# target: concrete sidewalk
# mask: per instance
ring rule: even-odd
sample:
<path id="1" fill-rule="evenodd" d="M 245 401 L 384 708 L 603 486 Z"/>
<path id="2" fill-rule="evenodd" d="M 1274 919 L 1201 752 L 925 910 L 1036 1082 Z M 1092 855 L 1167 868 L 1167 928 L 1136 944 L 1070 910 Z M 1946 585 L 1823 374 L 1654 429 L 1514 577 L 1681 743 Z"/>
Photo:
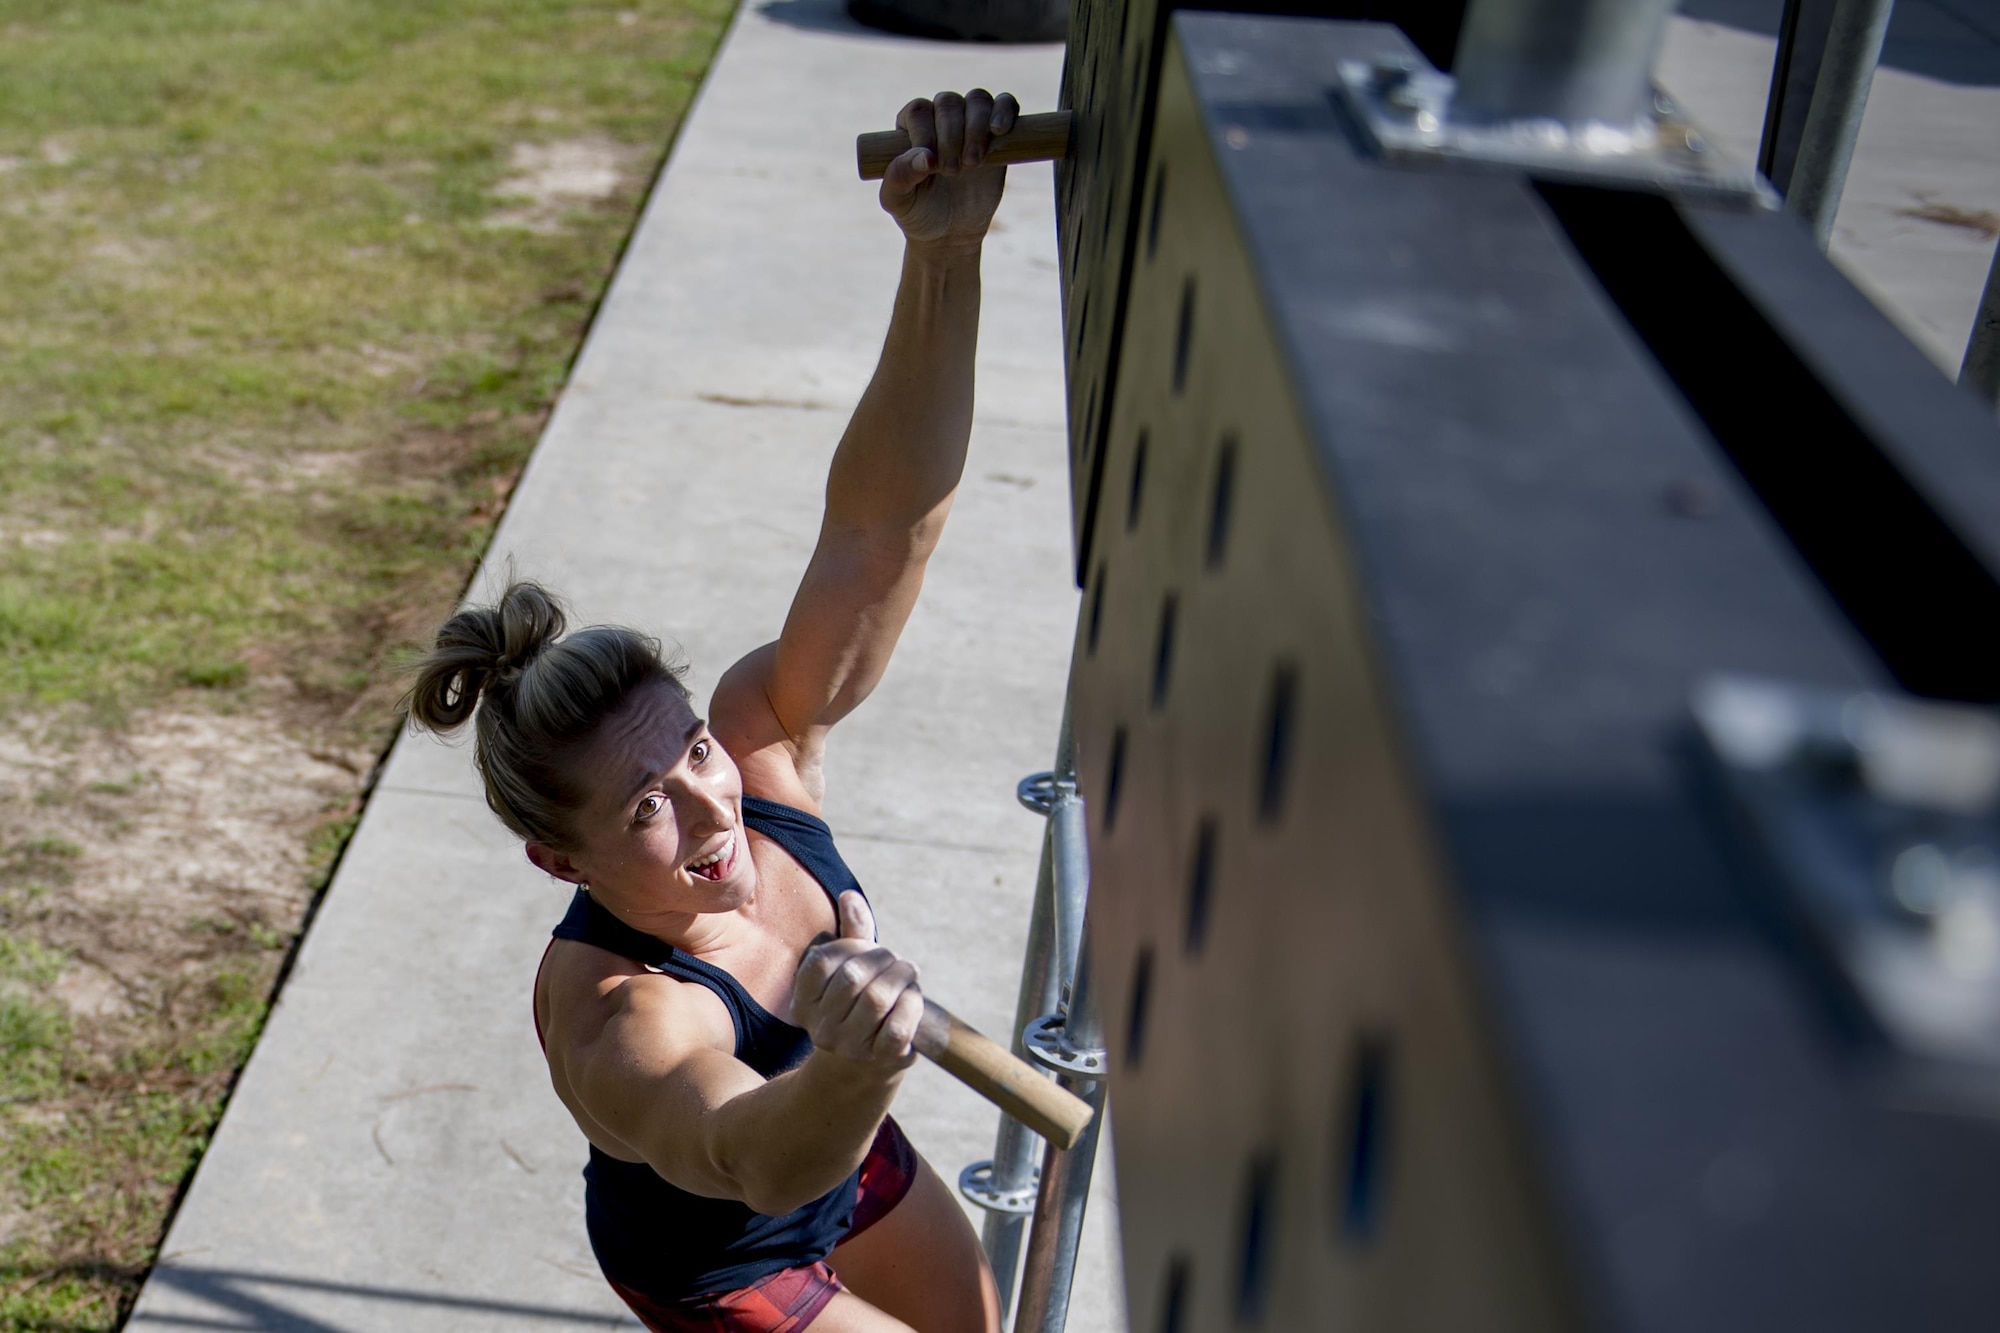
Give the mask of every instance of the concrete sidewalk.
<path id="1" fill-rule="evenodd" d="M 529 982 L 568 891 L 533 872 L 482 803 L 465 753 L 408 736 L 399 743 L 169 1237 L 130 1327 L 385 1331 L 633 1326 L 595 1271 L 581 1221 L 583 1142 L 549 1089 L 529 1020 Z M 735 657 L 775 635 L 815 537 L 826 462 L 875 362 L 899 264 L 900 236 L 852 171 L 852 135 L 887 125 L 907 97 L 976 84 L 1014 91 L 1029 108 L 1053 105 L 1062 49 L 945 45 L 870 34 L 846 21 L 835 0 L 751 0 L 732 26 L 500 532 L 490 570 L 510 559 L 570 595 L 583 619 L 634 623 L 681 646 L 701 699 Z M 1041 831 L 1011 795 L 1016 779 L 1051 762 L 1077 601 L 1070 581 L 1060 332 L 1050 168 L 1016 169 L 988 249 L 979 408 L 967 484 L 914 621 L 882 690 L 835 738 L 828 760 L 828 819 L 877 904 L 885 940 L 919 960 L 936 995 L 989 1033 L 1009 1027 Z M 990 1152 L 995 1113 L 927 1065 L 901 1094 L 896 1114 L 942 1175 Z M 1122 1327 L 1108 1192 L 1099 1194 L 1071 1327 L 1105 1333 Z"/>

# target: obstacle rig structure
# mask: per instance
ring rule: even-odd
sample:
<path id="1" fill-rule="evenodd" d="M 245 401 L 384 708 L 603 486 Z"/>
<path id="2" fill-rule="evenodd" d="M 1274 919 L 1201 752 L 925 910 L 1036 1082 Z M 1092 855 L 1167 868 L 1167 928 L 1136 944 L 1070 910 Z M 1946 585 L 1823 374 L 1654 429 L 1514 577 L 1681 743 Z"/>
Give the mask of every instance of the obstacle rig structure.
<path id="1" fill-rule="evenodd" d="M 1142 1333 L 1237 1329 L 1987 1329 L 2000 1315 L 2000 839 L 2000 659 L 2000 434 L 1980 401 L 1947 383 L 1828 262 L 1760 180 L 1722 164 L 1645 80 L 1664 5 L 1500 0 L 1299 15 L 1175 11 L 1152 0 L 1078 0 L 1064 85 L 1074 131 L 1058 175 L 1081 615 L 1070 696 L 1089 850 L 1088 971 L 1108 1057 L 1131 1326 Z"/>

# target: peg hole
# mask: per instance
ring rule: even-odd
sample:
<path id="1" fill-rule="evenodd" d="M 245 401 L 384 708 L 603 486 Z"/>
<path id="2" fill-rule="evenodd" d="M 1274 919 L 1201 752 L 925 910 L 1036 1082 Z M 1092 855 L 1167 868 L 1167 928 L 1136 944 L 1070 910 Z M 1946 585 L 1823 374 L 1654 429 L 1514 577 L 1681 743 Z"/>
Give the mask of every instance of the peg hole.
<path id="1" fill-rule="evenodd" d="M 1263 759 L 1259 786 L 1258 807 L 1259 818 L 1267 824 L 1276 822 L 1282 813 L 1293 757 L 1297 683 L 1297 671 L 1290 663 L 1280 662 L 1273 669 L 1267 704 Z"/>
<path id="2" fill-rule="evenodd" d="M 1151 707 L 1155 712 L 1164 707 L 1170 687 L 1175 647 L 1177 614 L 1177 595 L 1168 592 L 1162 603 L 1157 633 L 1151 696 Z"/>
<path id="3" fill-rule="evenodd" d="M 1219 451 L 1212 482 L 1205 556 L 1206 567 L 1211 570 L 1219 569 L 1225 557 L 1230 531 L 1233 507 L 1234 474 L 1236 466 L 1237 444 L 1234 436 L 1223 438 Z"/>
<path id="4" fill-rule="evenodd" d="M 1172 378 L 1172 390 L 1176 395 L 1184 390 L 1191 352 L 1194 310 L 1195 286 L 1194 280 L 1191 275 L 1185 280 L 1179 309 Z"/>
<path id="5" fill-rule="evenodd" d="M 1149 1014 L 1154 954 L 1153 948 L 1149 944 L 1140 950 L 1135 961 L 1128 1011 L 1125 1057 L 1128 1068 L 1136 1068 L 1142 1058 Z"/>
<path id="6" fill-rule="evenodd" d="M 1275 1240 L 1277 1165 L 1275 1154 L 1264 1152 L 1253 1157 L 1246 1172 L 1240 1224 L 1235 1308 L 1237 1322 L 1251 1326 L 1262 1322 L 1268 1303 L 1271 1262 Z"/>
<path id="7" fill-rule="evenodd" d="M 1164 192 L 1165 168 L 1163 162 L 1155 170 L 1151 203 L 1147 228 L 1146 255 L 1148 263 L 1152 262 L 1156 254 L 1161 223 Z"/>
<path id="8" fill-rule="evenodd" d="M 1217 827 L 1213 817 L 1204 817 L 1197 832 L 1189 880 L 1185 930 L 1185 950 L 1191 955 L 1199 952 L 1204 943 L 1209 920 L 1216 857 Z"/>
<path id="9" fill-rule="evenodd" d="M 1110 833 L 1114 826 L 1119 806 L 1127 738 L 1127 731 L 1122 725 L 1114 730 L 1108 766 L 1102 822 L 1105 833 Z"/>
<path id="10" fill-rule="evenodd" d="M 1094 579 L 1087 616 L 1085 638 L 1086 656 L 1095 656 L 1102 618 L 1104 591 L 1107 573 L 1107 566 L 1100 561 Z"/>
<path id="11" fill-rule="evenodd" d="M 1392 1046 L 1386 1035 L 1366 1032 L 1357 1038 L 1349 1062 L 1344 1120 L 1340 1128 L 1342 1150 L 1334 1155 L 1344 1178 L 1336 1182 L 1336 1212 L 1340 1232 L 1350 1243 L 1364 1244 L 1376 1236 L 1381 1216 L 1388 1151 Z"/>
<path id="12" fill-rule="evenodd" d="M 1128 492 L 1128 506 L 1125 525 L 1127 531 L 1131 533 L 1136 527 L 1139 519 L 1145 479 L 1149 441 L 1148 432 L 1143 430 L 1139 433 L 1135 447 Z"/>
<path id="13" fill-rule="evenodd" d="M 1159 1327 L 1161 1333 L 1185 1333 L 1191 1274 L 1191 1264 L 1186 1254 L 1175 1254 L 1170 1260 L 1166 1272 Z"/>

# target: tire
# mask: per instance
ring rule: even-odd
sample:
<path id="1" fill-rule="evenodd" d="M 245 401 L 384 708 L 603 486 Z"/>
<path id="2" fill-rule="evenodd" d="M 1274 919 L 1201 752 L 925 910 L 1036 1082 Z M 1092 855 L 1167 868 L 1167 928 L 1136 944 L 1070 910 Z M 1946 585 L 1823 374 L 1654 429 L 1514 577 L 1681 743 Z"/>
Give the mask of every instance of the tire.
<path id="1" fill-rule="evenodd" d="M 900 34 L 965 41 L 1018 42 L 1062 41 L 1067 31 L 1069 0 L 846 0 L 847 11 L 854 19 L 869 26 Z"/>

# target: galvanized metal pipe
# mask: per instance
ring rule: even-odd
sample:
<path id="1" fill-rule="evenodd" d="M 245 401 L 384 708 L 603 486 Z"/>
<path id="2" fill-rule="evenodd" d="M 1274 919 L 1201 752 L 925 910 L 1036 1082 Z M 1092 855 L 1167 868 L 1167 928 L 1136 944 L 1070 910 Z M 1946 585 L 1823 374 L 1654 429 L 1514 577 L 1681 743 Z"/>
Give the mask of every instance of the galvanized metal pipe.
<path id="1" fill-rule="evenodd" d="M 1787 209 L 1806 222 L 1821 250 L 1827 248 L 1893 7 L 1893 0 L 1836 0 L 1795 162 L 1785 195 Z"/>
<path id="2" fill-rule="evenodd" d="M 2000 409 L 2000 246 L 1996 248 L 1971 331 L 1958 382 L 1976 392 L 1989 404 Z"/>
<path id="3" fill-rule="evenodd" d="M 1073 772 L 1067 783 L 1059 786 L 1049 817 L 1059 974 L 1066 980 L 1075 976 L 1083 936 L 1088 894 L 1089 872 L 1084 802 L 1075 789 Z M 1054 1012 L 1053 1005 L 1041 1012 Z"/>
<path id="4" fill-rule="evenodd" d="M 1082 1138 L 1066 1153 L 1050 1144 L 1045 1153 L 1022 1279 L 1020 1309 L 1013 1326 L 1014 1333 L 1064 1333 L 1086 1207 L 1104 1115 L 1105 1081 L 1064 1075 L 1059 1083 L 1090 1103 L 1096 1113 Z M 1064 1024 L 1065 1044 L 1079 1051 L 1103 1046 L 1101 1022 L 1092 986 L 1087 938 L 1078 961 Z"/>
<path id="5" fill-rule="evenodd" d="M 1542 119 L 1570 125 L 1603 124 L 1629 128 L 1641 121 L 1651 97 L 1650 74 L 1674 0 L 1471 0 L 1463 25 L 1454 69 L 1457 85 L 1450 111 L 1452 120 L 1473 124 Z"/>
<path id="6" fill-rule="evenodd" d="M 1030 1022 L 1059 1008 L 1064 982 L 1074 968 L 1074 945 L 1066 939 L 1064 918 L 1072 913 L 1060 904 L 1059 884 L 1066 888 L 1074 872 L 1057 873 L 1055 806 L 1045 824 L 1012 1035 L 1012 1049 L 1017 1056 L 1028 1058 L 1023 1033 Z M 1003 1320 L 1012 1309 L 1028 1217 L 1022 1214 L 988 1211 L 982 1229 L 982 1244 L 995 1278 Z M 989 1180 L 1000 1191 L 1022 1190 L 1033 1184 L 1040 1139 L 1011 1116 L 1000 1116 Z M 1059 806 L 1063 790 L 1074 791 L 1074 749 L 1069 707 L 1066 697 L 1058 739 L 1054 775 Z"/>
<path id="7" fill-rule="evenodd" d="M 1028 1057 L 1021 1033 L 1032 1019 L 1053 1011 L 1059 1001 L 1061 978 L 1055 963 L 1057 957 L 1051 835 L 1046 825 L 1013 1031 L 1012 1049 L 1017 1056 Z M 982 1243 L 995 1279 L 1003 1320 L 1012 1308 L 1028 1216 L 989 1210 L 983 1224 Z M 1040 1141 L 1037 1135 L 1010 1116 L 1001 1115 L 992 1159 L 991 1182 L 1000 1191 L 1024 1190 L 1032 1184 Z"/>

